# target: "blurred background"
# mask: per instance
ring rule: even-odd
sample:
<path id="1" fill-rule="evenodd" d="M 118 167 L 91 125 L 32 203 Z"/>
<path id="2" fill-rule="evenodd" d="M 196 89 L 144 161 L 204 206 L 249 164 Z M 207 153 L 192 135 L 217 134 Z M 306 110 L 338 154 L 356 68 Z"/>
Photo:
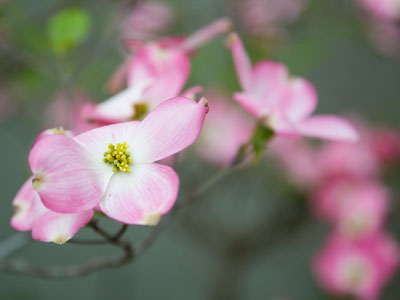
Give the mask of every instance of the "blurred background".
<path id="1" fill-rule="evenodd" d="M 43 129 L 66 124 L 67 112 L 81 99 L 100 102 L 108 98 L 107 81 L 129 53 L 125 45 L 131 39 L 151 40 L 164 35 L 187 35 L 223 16 L 231 18 L 237 31 L 242 37 L 253 61 L 266 58 L 284 62 L 294 75 L 306 77 L 315 85 L 319 96 L 318 113 L 334 113 L 361 119 L 373 125 L 386 126 L 398 131 L 400 104 L 400 35 L 396 23 L 380 22 L 360 1 L 340 0 L 288 0 L 284 1 L 252 0 L 179 0 L 161 1 L 162 5 L 153 10 L 148 9 L 136 18 L 132 16 L 145 1 L 78 0 L 0 0 L 0 149 L 1 165 L 0 239 L 5 239 L 16 232 L 8 225 L 13 212 L 11 201 L 22 184 L 30 174 L 27 157 L 34 140 Z M 246 167 L 222 180 L 194 204 L 186 207 L 171 222 L 155 244 L 142 257 L 121 268 L 101 271 L 86 277 L 63 281 L 54 281 L 0 274 L 0 291 L 1 299 L 127 299 L 264 299 L 312 300 L 336 299 L 321 288 L 311 270 L 311 261 L 329 231 L 328 226 L 310 214 L 305 194 L 289 184 L 280 165 L 266 156 L 258 165 Z M 229 95 L 239 89 L 230 53 L 224 45 L 224 38 L 218 38 L 198 50 L 192 61 L 192 72 L 187 86 L 202 85 L 208 90 L 219 90 Z M 108 246 L 57 245 L 35 242 L 31 247 L 17 254 L 29 260 L 45 264 L 64 264 L 82 261 L 94 256 L 111 254 L 118 250 Z M 180 195 L 191 190 L 219 169 L 203 161 L 190 150 L 180 161 L 177 170 L 181 179 Z M 381 179 L 391 190 L 391 209 L 385 228 L 400 242 L 399 172 L 394 168 Z M 393 300 L 400 298 L 400 273 L 386 285 L 380 299 Z M 149 228 L 131 227 L 127 235 L 133 242 L 141 240 L 149 232 Z M 258 242 L 250 251 L 245 245 L 249 235 Z M 117 225 L 104 220 L 110 230 L 117 230 Z M 82 230 L 77 237 L 91 236 L 90 231 Z"/>

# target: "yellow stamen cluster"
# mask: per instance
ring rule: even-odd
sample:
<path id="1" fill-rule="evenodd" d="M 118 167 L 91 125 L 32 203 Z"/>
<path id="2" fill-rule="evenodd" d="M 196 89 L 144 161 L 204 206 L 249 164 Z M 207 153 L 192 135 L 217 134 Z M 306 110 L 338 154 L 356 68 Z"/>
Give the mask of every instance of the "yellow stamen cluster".
<path id="1" fill-rule="evenodd" d="M 149 110 L 148 104 L 144 102 L 140 102 L 142 103 L 136 103 L 132 106 L 134 106 L 134 114 L 132 118 L 132 120 L 142 120 L 147 114 Z"/>
<path id="2" fill-rule="evenodd" d="M 109 144 L 107 152 L 104 152 L 104 158 L 103 160 L 104 162 L 113 166 L 113 171 L 116 172 L 128 172 L 131 170 L 129 166 L 132 162 L 132 160 L 130 157 L 130 152 L 126 150 L 130 147 L 129 146 L 126 141 L 125 143 L 118 143 L 116 146 L 112 144 Z"/>

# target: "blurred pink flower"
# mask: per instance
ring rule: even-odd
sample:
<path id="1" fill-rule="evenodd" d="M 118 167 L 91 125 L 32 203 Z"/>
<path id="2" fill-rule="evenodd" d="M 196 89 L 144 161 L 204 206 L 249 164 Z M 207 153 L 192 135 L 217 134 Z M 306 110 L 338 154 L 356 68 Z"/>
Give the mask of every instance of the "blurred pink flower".
<path id="1" fill-rule="evenodd" d="M 283 31 L 284 26 L 293 22 L 299 17 L 306 7 L 308 0 L 236 0 L 234 3 L 234 8 L 239 22 L 239 26 L 242 25 L 247 34 L 258 36 L 269 36 L 274 35 Z"/>
<path id="2" fill-rule="evenodd" d="M 375 233 L 383 229 L 383 225 L 389 208 L 389 195 L 388 191 L 384 186 L 377 182 L 366 180 L 357 181 L 345 180 L 337 180 L 332 182 L 328 182 L 315 193 L 312 203 L 315 214 L 326 221 L 329 221 L 333 223 L 336 231 L 340 232 L 341 235 L 351 238 L 362 238 Z"/>
<path id="3" fill-rule="evenodd" d="M 228 43 L 232 52 L 233 57 L 240 84 L 244 92 L 234 93 L 234 98 L 248 111 L 254 116 L 259 119 L 264 119 L 266 124 L 278 134 L 293 137 L 301 135 L 335 140 L 354 141 L 358 140 L 358 134 L 352 125 L 343 119 L 338 117 L 329 115 L 311 116 L 317 105 L 317 95 L 315 90 L 311 83 L 302 78 L 290 77 L 287 68 L 282 64 L 270 61 L 260 61 L 253 67 L 238 35 L 236 34 L 231 34 Z"/>
<path id="4" fill-rule="evenodd" d="M 384 286 L 393 276 L 398 266 L 399 260 L 399 252 L 396 244 L 390 237 L 382 233 L 360 240 L 352 241 L 337 235 L 330 237 L 314 260 L 314 271 L 315 275 L 322 286 L 331 292 L 340 296 L 353 296 L 361 300 L 375 300 L 379 299 L 381 291 Z"/>
<path id="5" fill-rule="evenodd" d="M 398 0 L 356 0 L 365 11 L 373 17 L 376 18 L 381 19 L 385 21 L 395 21 L 400 19 L 400 1 Z"/>
<path id="6" fill-rule="evenodd" d="M 99 104 L 86 115 L 89 119 L 112 123 L 122 122 L 132 120 L 140 120 L 159 104 L 163 101 L 179 95 L 187 81 L 190 71 L 190 63 L 189 54 L 205 43 L 230 29 L 231 24 L 229 20 L 225 19 L 221 19 L 212 23 L 208 26 L 197 31 L 189 37 L 183 39 L 174 37 L 159 40 L 159 41 L 146 44 L 136 43 L 134 46 L 137 50 L 134 56 L 125 62 L 124 66 L 121 66 L 111 80 L 112 84 L 111 86 L 114 91 L 121 87 L 121 82 L 126 76 L 128 88 Z"/>
<path id="7" fill-rule="evenodd" d="M 346 178 L 350 179 L 355 178 L 366 178 L 379 175 L 381 171 L 381 167 L 379 161 L 365 140 L 362 140 L 357 143 L 352 144 L 348 143 L 330 142 L 323 145 L 319 151 L 317 157 L 317 167 L 319 168 L 320 178 L 324 180 L 332 180 L 336 178 Z"/>
<path id="8" fill-rule="evenodd" d="M 152 1 L 143 1 L 145 2 L 140 2 L 134 5 L 131 11 L 122 24 L 121 33 L 122 40 L 146 40 L 144 41 L 152 40 L 162 33 L 167 31 L 171 26 L 175 18 L 173 9 L 164 2 Z"/>
<path id="9" fill-rule="evenodd" d="M 51 210 L 63 213 L 74 213 L 96 208 L 98 205 L 106 215 L 118 221 L 129 224 L 156 225 L 162 216 L 169 211 L 176 200 L 179 184 L 179 177 L 172 168 L 155 162 L 179 152 L 193 143 L 200 133 L 206 111 L 205 100 L 201 99 L 198 103 L 188 98 L 173 98 L 162 103 L 141 122 L 135 121 L 105 126 L 88 131 L 73 138 L 62 135 L 47 136 L 36 143 L 30 153 L 29 162 L 34 175 L 35 187 L 44 205 Z"/>
<path id="10" fill-rule="evenodd" d="M 400 160 L 400 137 L 399 133 L 394 130 L 383 128 L 376 128 L 378 129 L 373 129 L 369 132 L 368 141 L 371 150 L 374 154 L 377 159 L 381 162 L 381 164 L 390 166 L 392 164 Z"/>
<path id="11" fill-rule="evenodd" d="M 317 151 L 301 139 L 290 139 L 278 136 L 268 145 L 268 154 L 272 155 L 274 159 L 276 159 L 288 178 L 289 181 L 301 189 L 312 190 L 319 184 L 321 178 L 320 177 L 319 170 L 316 164 Z"/>
<path id="12" fill-rule="evenodd" d="M 213 164 L 220 166 L 226 166 L 230 164 L 234 158 L 240 146 L 248 141 L 251 136 L 253 127 L 255 122 L 251 118 L 247 116 L 225 95 L 221 93 L 213 92 L 208 95 L 208 99 L 211 99 L 210 104 L 210 111 L 205 122 L 201 133 L 198 140 L 195 145 L 195 149 L 199 156 Z"/>

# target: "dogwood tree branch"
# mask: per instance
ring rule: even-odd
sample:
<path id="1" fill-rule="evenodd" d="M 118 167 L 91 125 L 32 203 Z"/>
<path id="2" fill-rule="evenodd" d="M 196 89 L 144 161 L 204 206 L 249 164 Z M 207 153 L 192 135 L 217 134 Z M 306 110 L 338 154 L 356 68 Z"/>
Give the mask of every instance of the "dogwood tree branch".
<path id="1" fill-rule="evenodd" d="M 101 235 L 107 243 L 121 249 L 122 253 L 118 255 L 110 257 L 103 257 L 94 259 L 86 263 L 66 266 L 42 266 L 16 259 L 10 260 L 0 260 L 0 271 L 6 272 L 12 274 L 45 278 L 52 279 L 61 279 L 72 278 L 87 275 L 106 268 L 114 268 L 128 263 L 134 258 L 134 253 L 132 245 L 127 241 L 120 239 L 127 229 L 127 225 L 123 225 L 116 235 L 111 235 L 99 227 L 97 221 L 93 221 L 88 224 L 88 227 L 93 229 L 97 233 Z M 100 241 L 96 240 L 97 241 L 88 241 L 90 245 L 92 243 L 99 244 Z"/>

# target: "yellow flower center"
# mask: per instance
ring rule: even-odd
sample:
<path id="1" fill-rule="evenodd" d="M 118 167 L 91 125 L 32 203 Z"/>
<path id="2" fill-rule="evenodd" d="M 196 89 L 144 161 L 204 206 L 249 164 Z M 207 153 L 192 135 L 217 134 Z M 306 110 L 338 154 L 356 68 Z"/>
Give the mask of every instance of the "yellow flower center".
<path id="1" fill-rule="evenodd" d="M 128 172 L 131 170 L 129 166 L 132 162 L 132 160 L 130 157 L 130 152 L 126 150 L 130 147 L 129 146 L 126 141 L 122 143 L 123 144 L 119 143 L 115 146 L 114 144 L 109 144 L 107 152 L 104 152 L 104 160 L 103 158 L 104 163 L 109 164 L 113 166 L 113 171 L 116 172 Z"/>
<path id="2" fill-rule="evenodd" d="M 138 121 L 136 120 L 142 120 L 147 114 L 149 110 L 148 104 L 144 102 L 140 102 L 142 103 L 136 103 L 132 106 L 134 106 L 134 115 L 132 116 L 132 120 Z"/>

